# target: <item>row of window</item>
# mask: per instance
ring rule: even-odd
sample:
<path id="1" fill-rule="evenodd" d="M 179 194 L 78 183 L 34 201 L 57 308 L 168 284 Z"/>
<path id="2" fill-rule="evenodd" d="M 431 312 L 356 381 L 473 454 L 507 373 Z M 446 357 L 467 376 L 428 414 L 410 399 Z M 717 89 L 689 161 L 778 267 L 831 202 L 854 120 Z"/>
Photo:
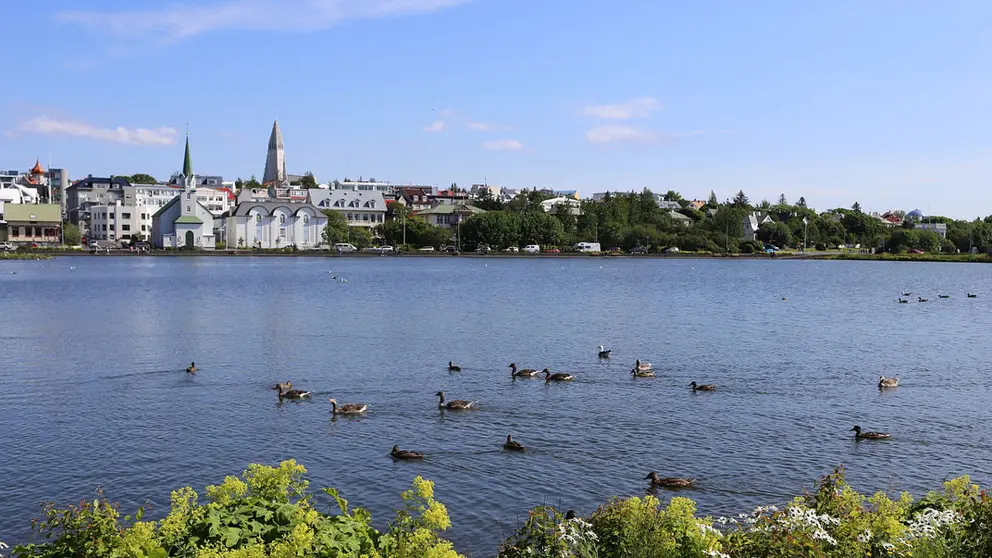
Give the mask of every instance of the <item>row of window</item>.
<path id="1" fill-rule="evenodd" d="M 28 238 L 40 238 L 38 237 L 53 238 L 59 236 L 59 229 L 52 227 L 42 227 L 34 226 L 28 227 L 23 226 L 19 227 L 10 227 L 10 238 L 19 238 L 23 237 Z"/>
<path id="2" fill-rule="evenodd" d="M 305 225 L 309 223 L 310 216 L 304 213 L 303 218 L 303 224 Z M 286 220 L 286 215 L 279 215 L 279 224 L 285 224 Z M 255 222 L 260 223 L 262 219 L 262 214 L 255 214 Z"/>
<path id="3" fill-rule="evenodd" d="M 347 203 L 347 207 L 356 208 L 362 207 L 374 209 L 378 206 L 374 200 L 370 200 L 361 205 L 361 201 L 356 199 L 351 201 L 352 202 Z M 342 208 L 346 207 L 345 201 L 339 199 L 333 203 L 332 207 L 338 208 Z M 326 207 L 326 202 L 322 206 Z"/>
<path id="4" fill-rule="evenodd" d="M 375 222 L 380 223 L 384 222 L 384 215 L 380 214 L 370 214 L 366 213 L 360 214 L 354 214 L 348 213 L 345 218 L 349 221 L 354 221 Z"/>
<path id="5" fill-rule="evenodd" d="M 97 213 L 93 215 L 95 220 L 103 220 L 104 218 L 107 220 L 115 220 L 115 214 L 111 213 Z M 121 213 L 121 219 L 125 219 L 128 220 L 132 218 L 130 213 Z M 141 214 L 141 218 L 143 219 L 145 218 L 145 214 Z"/>

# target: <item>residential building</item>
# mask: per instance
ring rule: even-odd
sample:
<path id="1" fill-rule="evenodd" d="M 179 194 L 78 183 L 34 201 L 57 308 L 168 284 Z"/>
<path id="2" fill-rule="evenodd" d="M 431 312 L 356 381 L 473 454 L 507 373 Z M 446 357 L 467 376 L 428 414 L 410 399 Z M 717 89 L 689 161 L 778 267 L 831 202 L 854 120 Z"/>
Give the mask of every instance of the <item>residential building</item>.
<path id="1" fill-rule="evenodd" d="M 936 233 L 942 238 L 946 238 L 947 230 L 947 225 L 944 223 L 914 223 L 914 229 L 925 231 L 931 231 Z"/>
<path id="2" fill-rule="evenodd" d="M 48 246 L 57 246 L 61 244 L 62 236 L 62 221 L 61 206 L 57 204 L 4 204 L 3 211 L 3 217 L 0 223 L 0 241 L 8 241 L 14 244 Z"/>
<path id="3" fill-rule="evenodd" d="M 68 220 L 73 224 L 79 226 L 85 236 L 90 220 L 90 207 L 98 205 L 111 205 L 118 200 L 127 203 L 124 199 L 124 188 L 132 186 L 125 177 L 111 177 L 105 178 L 89 175 L 87 178 L 77 181 L 66 189 L 64 206 Z"/>
<path id="4" fill-rule="evenodd" d="M 754 213 L 749 213 L 744 218 L 744 229 L 742 237 L 742 240 L 746 242 L 755 241 L 759 226 L 759 223 L 757 217 Z"/>
<path id="5" fill-rule="evenodd" d="M 693 223 L 693 219 L 683 214 L 676 211 L 669 211 L 669 215 L 675 223 L 688 227 Z"/>
<path id="6" fill-rule="evenodd" d="M 708 202 L 703 200 L 695 200 L 695 199 L 688 202 L 690 207 L 696 210 L 701 210 L 705 207 Z"/>
<path id="7" fill-rule="evenodd" d="M 343 181 L 335 181 L 331 182 L 328 189 L 333 190 L 366 191 L 377 191 L 386 194 L 391 194 L 402 188 L 412 187 L 413 188 L 426 188 L 433 191 L 433 187 L 429 186 L 416 186 L 412 185 L 406 186 L 395 186 L 388 182 L 376 181 L 375 179 L 365 180 L 360 179 L 356 181 L 347 180 Z"/>
<path id="8" fill-rule="evenodd" d="M 438 191 L 434 196 L 434 202 L 438 204 L 458 204 L 467 202 L 469 198 L 469 193 L 462 191 L 457 191 L 453 189 Z"/>
<path id="9" fill-rule="evenodd" d="M 49 203 L 56 203 L 62 205 L 64 213 L 64 194 L 70 183 L 68 172 L 65 168 L 49 168 L 46 174 L 47 182 L 51 193 L 51 197 Z"/>
<path id="10" fill-rule="evenodd" d="M 0 202 L 4 202 L 14 204 L 35 204 L 39 202 L 36 190 L 14 183 L 9 186 L 4 187 L 0 187 Z"/>
<path id="11" fill-rule="evenodd" d="M 373 227 L 381 224 L 385 221 L 386 205 L 382 192 L 376 191 L 362 191 L 310 189 L 309 193 L 308 202 L 320 210 L 334 210 L 344 215 L 349 226 Z"/>
<path id="12" fill-rule="evenodd" d="M 402 204 L 414 211 L 418 211 L 431 208 L 433 205 L 434 196 L 432 187 L 416 186 L 405 186 L 397 188 L 397 202 Z"/>
<path id="13" fill-rule="evenodd" d="M 565 197 L 556 197 L 541 202 L 542 210 L 546 213 L 556 214 L 561 206 L 567 206 L 570 213 L 574 215 L 581 215 L 581 202 L 573 198 Z"/>
<path id="14" fill-rule="evenodd" d="M 476 214 L 485 213 L 485 210 L 469 204 L 460 203 L 462 204 L 442 203 L 432 208 L 419 211 L 413 213 L 414 216 L 422 218 L 430 224 L 447 228 L 453 228 Z"/>
<path id="15" fill-rule="evenodd" d="M 663 196 L 656 195 L 656 201 L 660 208 L 665 210 L 674 211 L 678 211 L 681 207 L 681 203 L 674 201 L 668 201 L 663 199 Z"/>
<path id="16" fill-rule="evenodd" d="M 473 184 L 470 189 L 471 197 L 475 199 L 480 199 L 487 196 L 498 201 L 501 197 L 502 193 L 502 188 L 499 186 L 484 184 Z"/>
<path id="17" fill-rule="evenodd" d="M 184 179 L 184 187 L 180 194 L 174 197 L 171 201 L 156 212 L 152 218 L 152 243 L 157 248 L 214 249 L 216 245 L 218 230 L 221 223 L 220 219 L 215 220 L 214 216 L 207 207 L 198 201 L 196 194 L 196 179 L 192 169 L 189 140 L 187 135 L 182 175 Z"/>
<path id="18" fill-rule="evenodd" d="M 500 197 L 499 199 L 504 202 L 508 202 L 514 198 L 520 193 L 519 189 L 502 188 Z"/>
<path id="19" fill-rule="evenodd" d="M 91 220 L 87 240 L 99 240 L 116 241 L 129 240 L 135 235 L 142 237 L 151 235 L 151 219 L 141 218 L 135 206 L 124 206 L 120 200 L 111 205 L 92 206 L 90 210 Z"/>
<path id="20" fill-rule="evenodd" d="M 319 208 L 310 203 L 295 203 L 268 201 L 264 202 L 248 201 L 240 203 L 224 220 L 223 228 L 226 245 L 230 247 L 268 249 L 294 247 L 302 250 L 313 249 L 321 244 L 323 231 L 329 221 Z"/>

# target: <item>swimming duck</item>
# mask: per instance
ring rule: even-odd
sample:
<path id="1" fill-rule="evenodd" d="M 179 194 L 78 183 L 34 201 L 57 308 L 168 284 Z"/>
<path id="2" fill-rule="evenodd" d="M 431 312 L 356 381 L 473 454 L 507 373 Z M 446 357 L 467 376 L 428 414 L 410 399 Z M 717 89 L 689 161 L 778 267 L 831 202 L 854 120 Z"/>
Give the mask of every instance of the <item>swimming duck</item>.
<path id="1" fill-rule="evenodd" d="M 909 302 L 909 300 L 901 298 L 900 299 L 899 297 L 898 302 L 904 304 L 908 304 Z"/>
<path id="2" fill-rule="evenodd" d="M 292 384 L 291 380 L 285 381 L 287 382 L 274 384 L 271 389 L 285 391 L 292 389 Z"/>
<path id="3" fill-rule="evenodd" d="M 923 297 L 918 297 L 918 302 L 922 303 L 929 302 L 929 299 L 921 298 Z"/>
<path id="4" fill-rule="evenodd" d="M 460 400 L 445 401 L 445 394 L 442 390 L 436 393 L 439 398 L 439 409 L 456 410 L 468 410 L 473 408 L 477 404 L 474 401 Z"/>
<path id="5" fill-rule="evenodd" d="M 511 376 L 518 377 L 534 377 L 538 375 L 539 371 L 532 369 L 528 369 L 518 370 L 516 363 L 512 363 L 508 366 L 511 368 Z"/>
<path id="6" fill-rule="evenodd" d="M 968 293 L 967 296 L 969 298 L 977 298 L 978 295 L 976 294 Z"/>
<path id="7" fill-rule="evenodd" d="M 390 456 L 395 459 L 402 460 L 406 460 L 423 459 L 425 454 L 419 452 L 408 450 L 400 450 L 398 446 L 394 445 L 391 451 Z"/>
<path id="8" fill-rule="evenodd" d="M 717 387 L 715 384 L 707 384 L 699 385 L 694 381 L 689 384 L 693 391 L 715 391 Z"/>
<path id="9" fill-rule="evenodd" d="M 689 487 L 694 483 L 695 479 L 678 477 L 659 477 L 656 472 L 653 471 L 645 477 L 645 480 L 649 480 L 652 486 L 656 486 L 674 488 L 682 488 Z"/>
<path id="10" fill-rule="evenodd" d="M 652 370 L 639 370 L 635 368 L 631 370 L 632 376 L 637 377 L 654 377 L 656 373 Z"/>
<path id="11" fill-rule="evenodd" d="M 609 358 L 611 354 L 612 350 L 608 350 L 602 345 L 599 346 L 598 357 L 601 358 Z"/>
<path id="12" fill-rule="evenodd" d="M 287 390 L 279 389 L 279 395 L 280 399 L 284 398 L 293 399 L 300 399 L 308 397 L 311 395 L 311 391 L 307 391 L 292 389 Z"/>
<path id="13" fill-rule="evenodd" d="M 899 377 L 893 377 L 887 378 L 883 375 L 880 375 L 880 379 L 878 383 L 878 388 L 888 388 L 897 387 L 899 383 Z"/>
<path id="14" fill-rule="evenodd" d="M 638 359 L 638 360 L 635 361 L 635 368 L 638 370 L 649 370 L 653 367 L 651 363 L 647 362 L 643 362 Z"/>
<path id="15" fill-rule="evenodd" d="M 910 292 L 906 292 L 902 293 L 902 296 L 910 296 L 914 293 Z"/>
<path id="16" fill-rule="evenodd" d="M 548 368 L 546 368 L 542 371 L 545 375 L 546 383 L 555 382 L 561 382 L 570 381 L 574 380 L 574 376 L 570 374 L 564 373 L 558 373 L 552 374 Z"/>
<path id="17" fill-rule="evenodd" d="M 361 403 L 359 404 L 347 404 L 339 406 L 336 400 L 332 398 L 328 400 L 332 405 L 332 414 L 337 415 L 339 414 L 344 415 L 354 415 L 361 414 L 367 411 L 369 407 L 368 404 Z"/>
<path id="18" fill-rule="evenodd" d="M 517 441 L 513 440 L 511 435 L 508 435 L 505 442 L 503 446 L 504 449 L 510 451 L 526 451 L 523 445 Z"/>
<path id="19" fill-rule="evenodd" d="M 194 362 L 191 362 L 190 366 L 187 367 L 185 371 L 190 374 L 196 374 L 197 370 L 197 369 Z"/>
<path id="20" fill-rule="evenodd" d="M 890 433 L 874 432 L 863 432 L 860 426 L 855 425 L 851 430 L 851 431 L 855 432 L 856 439 L 871 439 L 873 440 L 886 439 L 890 437 Z"/>
<path id="21" fill-rule="evenodd" d="M 449 361 L 448 368 L 449 371 L 456 372 L 460 372 L 462 367 L 454 365 L 452 361 Z"/>
<path id="22" fill-rule="evenodd" d="M 943 299 L 947 299 L 951 298 L 951 295 L 938 295 L 939 298 Z"/>

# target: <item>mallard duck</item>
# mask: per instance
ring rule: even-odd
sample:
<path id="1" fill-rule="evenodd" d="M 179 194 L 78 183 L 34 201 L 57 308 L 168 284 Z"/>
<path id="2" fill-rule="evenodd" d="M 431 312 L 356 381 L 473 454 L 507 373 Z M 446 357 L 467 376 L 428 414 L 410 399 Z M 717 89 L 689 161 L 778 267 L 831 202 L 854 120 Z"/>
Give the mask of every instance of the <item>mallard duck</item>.
<path id="1" fill-rule="evenodd" d="M 456 372 L 460 372 L 462 367 L 454 365 L 452 361 L 449 361 L 448 368 L 449 371 Z"/>
<path id="2" fill-rule="evenodd" d="M 908 304 L 909 302 L 909 300 L 901 298 L 899 298 L 898 301 L 899 303 L 904 304 Z"/>
<path id="3" fill-rule="evenodd" d="M 185 371 L 190 374 L 196 374 L 197 370 L 197 369 L 194 362 L 191 362 L 190 366 L 187 367 Z"/>
<path id="4" fill-rule="evenodd" d="M 539 371 L 532 369 L 528 369 L 518 370 L 516 363 L 512 363 L 508 366 L 511 368 L 511 376 L 518 377 L 534 377 L 538 375 Z"/>
<path id="5" fill-rule="evenodd" d="M 920 303 L 924 303 L 929 302 L 929 299 L 921 298 L 923 297 L 918 297 L 918 302 Z"/>
<path id="6" fill-rule="evenodd" d="M 707 384 L 699 385 L 694 381 L 689 384 L 693 391 L 715 391 L 717 387 L 715 384 Z"/>
<path id="7" fill-rule="evenodd" d="M 308 397 L 311 395 L 311 391 L 305 391 L 301 390 L 293 389 L 286 390 L 280 389 L 279 394 L 280 399 L 284 398 L 291 399 L 300 399 Z"/>
<path id="8" fill-rule="evenodd" d="M 951 295 L 938 295 L 939 298 L 943 299 L 947 299 L 951 298 Z"/>
<path id="9" fill-rule="evenodd" d="M 651 363 L 647 362 L 643 362 L 638 359 L 638 360 L 635 361 L 635 369 L 640 370 L 649 370 L 653 367 Z"/>
<path id="10" fill-rule="evenodd" d="M 656 486 L 674 488 L 682 488 L 689 487 L 694 483 L 695 479 L 678 477 L 659 477 L 656 472 L 652 471 L 645 478 L 645 480 L 649 480 L 652 486 Z"/>
<path id="11" fill-rule="evenodd" d="M 542 371 L 545 375 L 546 383 L 555 382 L 561 382 L 570 381 L 574 380 L 574 376 L 570 374 L 564 373 L 556 373 L 552 374 L 548 368 L 546 368 Z"/>
<path id="12" fill-rule="evenodd" d="M 888 388 L 897 387 L 899 383 L 899 377 L 893 377 L 887 378 L 883 375 L 880 375 L 880 379 L 878 383 L 878 388 Z"/>
<path id="13" fill-rule="evenodd" d="M 877 440 L 882 439 L 886 439 L 890 437 L 890 433 L 874 432 L 863 432 L 860 426 L 855 425 L 851 430 L 851 431 L 855 432 L 855 436 L 857 440 L 866 439 Z"/>
<path id="14" fill-rule="evenodd" d="M 423 459 L 425 454 L 419 452 L 408 450 L 400 450 L 398 446 L 394 445 L 391 451 L 390 456 L 395 459 L 402 460 L 408 460 Z"/>
<path id="15" fill-rule="evenodd" d="M 967 296 L 969 298 L 977 298 L 978 295 L 976 294 L 968 293 Z"/>
<path id="16" fill-rule="evenodd" d="M 654 377 L 656 373 L 652 370 L 639 370 L 635 368 L 631 370 L 632 376 L 637 377 Z"/>
<path id="17" fill-rule="evenodd" d="M 598 353 L 598 357 L 601 358 L 606 359 L 604 358 L 609 358 L 611 355 L 612 349 L 608 350 L 602 345 L 600 345 L 599 348 Z"/>
<path id="18" fill-rule="evenodd" d="M 361 414 L 367 411 L 370 405 L 364 403 L 354 404 L 347 404 L 339 406 L 336 400 L 332 398 L 328 400 L 332 405 L 332 414 L 339 415 L 337 414 L 346 415 L 354 415 Z"/>
<path id="19" fill-rule="evenodd" d="M 456 410 L 468 410 L 473 408 L 477 404 L 474 401 L 460 400 L 445 401 L 445 392 L 440 391 L 435 394 L 439 397 L 439 409 Z"/>
<path id="20" fill-rule="evenodd" d="M 292 389 L 292 384 L 291 380 L 285 381 L 287 382 L 274 384 L 271 389 L 278 390 L 287 391 Z"/>
<path id="21" fill-rule="evenodd" d="M 517 441 L 513 440 L 511 435 L 508 435 L 505 442 L 503 446 L 504 449 L 510 451 L 526 451 L 523 445 Z"/>

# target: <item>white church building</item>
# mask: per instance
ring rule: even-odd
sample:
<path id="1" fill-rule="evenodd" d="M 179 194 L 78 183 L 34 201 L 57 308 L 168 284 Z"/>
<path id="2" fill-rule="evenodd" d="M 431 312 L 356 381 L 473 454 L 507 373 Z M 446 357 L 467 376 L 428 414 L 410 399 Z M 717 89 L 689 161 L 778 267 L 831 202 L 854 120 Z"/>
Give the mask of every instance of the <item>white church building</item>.
<path id="1" fill-rule="evenodd" d="M 155 248 L 176 249 L 180 248 L 191 249 L 214 249 L 216 245 L 216 230 L 223 221 L 215 219 L 210 210 L 197 199 L 196 182 L 191 163 L 189 141 L 187 136 L 182 174 L 183 186 L 181 193 L 160 209 L 152 217 L 152 243 Z"/>

